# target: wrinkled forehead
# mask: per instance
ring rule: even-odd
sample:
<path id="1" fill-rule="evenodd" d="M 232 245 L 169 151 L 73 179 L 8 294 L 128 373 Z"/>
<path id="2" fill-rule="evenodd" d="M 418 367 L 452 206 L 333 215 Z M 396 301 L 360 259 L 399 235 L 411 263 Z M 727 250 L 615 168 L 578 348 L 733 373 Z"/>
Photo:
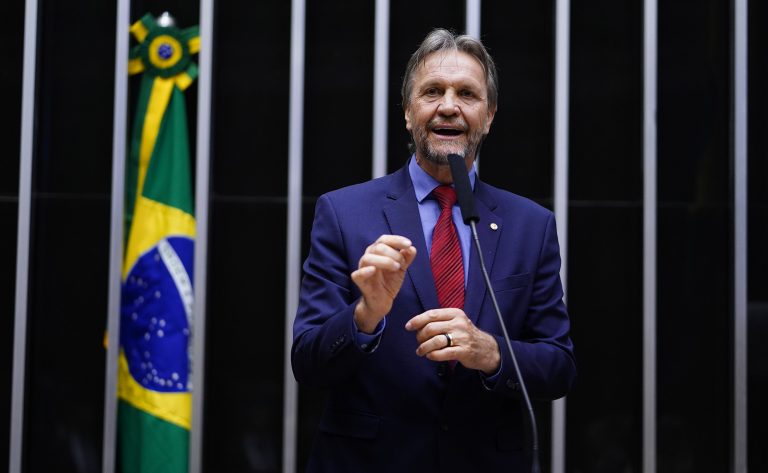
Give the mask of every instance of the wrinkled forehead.
<path id="1" fill-rule="evenodd" d="M 436 69 L 445 69 L 466 68 L 477 69 L 480 73 L 483 79 L 485 79 L 485 71 L 479 60 L 470 54 L 456 49 L 444 49 L 446 50 L 437 51 L 427 54 L 417 69 L 427 70 Z"/>
<path id="2" fill-rule="evenodd" d="M 442 71 L 455 72 L 460 70 L 475 77 L 482 82 L 486 82 L 485 71 L 483 65 L 479 60 L 470 54 L 459 50 L 448 49 L 434 52 L 427 55 L 416 69 L 417 74 L 431 73 Z"/>

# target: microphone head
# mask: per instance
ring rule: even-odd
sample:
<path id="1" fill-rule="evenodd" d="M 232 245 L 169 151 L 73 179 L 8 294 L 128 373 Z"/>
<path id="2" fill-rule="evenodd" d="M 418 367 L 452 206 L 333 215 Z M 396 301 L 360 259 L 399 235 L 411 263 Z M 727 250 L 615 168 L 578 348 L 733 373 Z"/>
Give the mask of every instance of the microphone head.
<path id="1" fill-rule="evenodd" d="M 479 215 L 476 209 L 474 195 L 472 191 L 464 158 L 457 154 L 449 154 L 447 157 L 451 171 L 455 189 L 460 207 L 464 223 L 468 225 L 472 221 L 479 222 Z"/>

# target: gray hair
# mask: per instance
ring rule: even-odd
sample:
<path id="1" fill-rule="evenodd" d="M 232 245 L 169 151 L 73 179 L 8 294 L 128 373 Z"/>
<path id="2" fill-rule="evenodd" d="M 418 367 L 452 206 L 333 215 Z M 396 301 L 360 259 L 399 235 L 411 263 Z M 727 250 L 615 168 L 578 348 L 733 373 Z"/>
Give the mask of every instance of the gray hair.
<path id="1" fill-rule="evenodd" d="M 401 91 L 403 110 L 407 109 L 411 97 L 413 85 L 413 76 L 417 68 L 421 66 L 430 54 L 441 51 L 457 51 L 466 53 L 478 60 L 482 67 L 486 76 L 487 96 L 489 110 L 495 110 L 497 105 L 498 91 L 496 67 L 492 58 L 480 41 L 468 35 L 458 35 L 445 29 L 438 28 L 431 31 L 425 38 L 418 49 L 413 53 L 406 67 Z"/>

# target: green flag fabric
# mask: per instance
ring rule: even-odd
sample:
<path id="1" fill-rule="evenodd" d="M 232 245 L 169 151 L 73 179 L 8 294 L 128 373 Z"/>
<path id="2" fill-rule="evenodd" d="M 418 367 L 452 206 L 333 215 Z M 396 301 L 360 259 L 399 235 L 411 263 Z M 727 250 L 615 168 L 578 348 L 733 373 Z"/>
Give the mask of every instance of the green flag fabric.
<path id="1" fill-rule="evenodd" d="M 191 425 L 191 356 L 193 293 L 193 262 L 195 227 L 189 146 L 184 91 L 195 80 L 197 69 L 190 56 L 199 51 L 199 35 L 196 27 L 181 30 L 173 26 L 162 26 L 149 14 L 131 26 L 131 32 L 139 43 L 131 52 L 129 73 L 142 75 L 126 170 L 125 225 L 125 256 L 122 275 L 120 342 L 118 386 L 119 459 L 122 473 L 187 473 L 188 467 L 189 432 Z"/>

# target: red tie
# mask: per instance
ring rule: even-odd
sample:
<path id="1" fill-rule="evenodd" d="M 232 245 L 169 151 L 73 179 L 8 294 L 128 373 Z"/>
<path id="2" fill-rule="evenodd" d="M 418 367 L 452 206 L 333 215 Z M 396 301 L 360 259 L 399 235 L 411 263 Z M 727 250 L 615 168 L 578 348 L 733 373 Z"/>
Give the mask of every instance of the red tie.
<path id="1" fill-rule="evenodd" d="M 433 232 L 430 259 L 432 271 L 436 286 L 438 301 L 441 308 L 458 308 L 463 309 L 464 303 L 464 272 L 461 248 L 452 216 L 452 208 L 457 200 L 456 194 L 453 188 L 445 184 L 436 188 L 432 192 L 439 204 L 441 212 Z"/>

